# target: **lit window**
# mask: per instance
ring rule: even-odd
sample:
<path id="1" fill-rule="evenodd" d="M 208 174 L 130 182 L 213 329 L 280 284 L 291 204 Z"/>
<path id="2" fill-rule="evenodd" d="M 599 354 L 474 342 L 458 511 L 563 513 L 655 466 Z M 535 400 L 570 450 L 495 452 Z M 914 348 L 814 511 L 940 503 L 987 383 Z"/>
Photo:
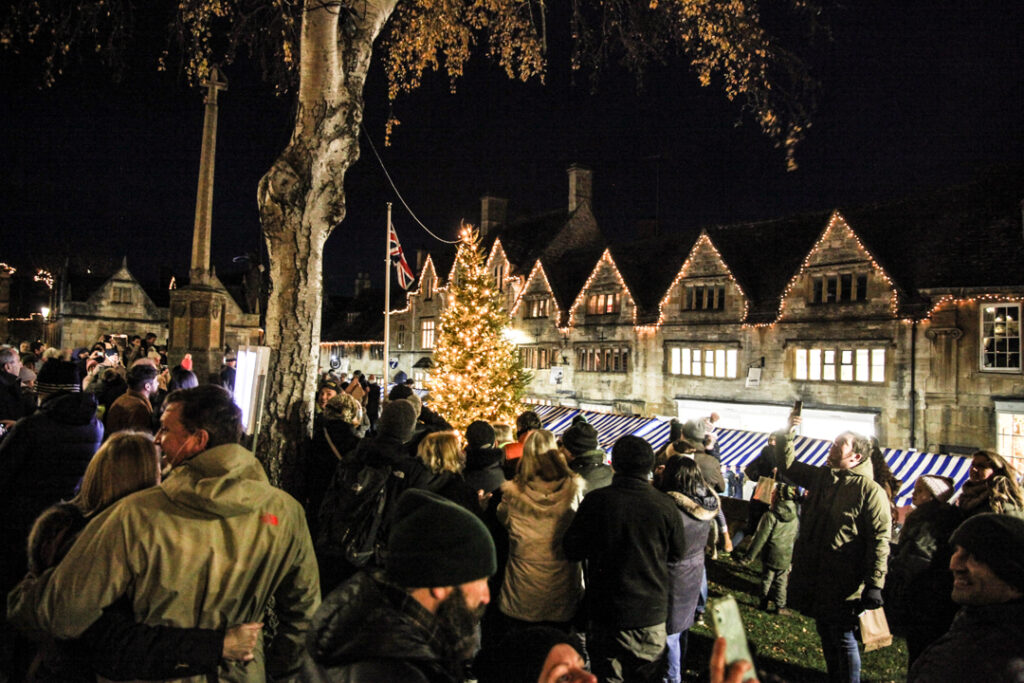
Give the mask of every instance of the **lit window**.
<path id="1" fill-rule="evenodd" d="M 853 351 L 848 349 L 840 351 L 840 360 L 841 364 L 840 369 L 840 381 L 847 382 L 853 381 L 854 377 L 854 371 L 853 360 L 854 356 Z"/>
<path id="2" fill-rule="evenodd" d="M 425 319 L 421 321 L 421 349 L 430 349 L 434 348 L 435 338 L 435 325 L 433 319 Z"/>
<path id="3" fill-rule="evenodd" d="M 556 357 L 556 350 L 550 349 L 545 347 L 525 346 L 520 348 L 520 357 L 524 368 L 531 369 L 547 369 L 551 367 L 552 362 Z"/>
<path id="4" fill-rule="evenodd" d="M 611 293 L 589 294 L 587 301 L 587 315 L 600 315 L 615 314 L 620 311 L 621 297 L 620 293 Z"/>
<path id="5" fill-rule="evenodd" d="M 798 381 L 817 381 L 851 383 L 885 383 L 885 348 L 796 348 L 794 352 L 793 378 Z"/>
<path id="6" fill-rule="evenodd" d="M 981 314 L 981 369 L 985 371 L 1004 372 L 1019 372 L 1021 368 L 1020 304 L 1001 304 L 983 306 Z"/>
<path id="7" fill-rule="evenodd" d="M 715 349 L 707 349 L 676 346 L 670 346 L 668 352 L 668 374 L 677 375 L 716 378 L 736 378 L 738 370 L 738 350 L 721 348 Z"/>
<path id="8" fill-rule="evenodd" d="M 858 349 L 856 352 L 856 382 L 865 382 L 869 381 L 872 368 L 870 361 L 870 349 Z"/>
<path id="9" fill-rule="evenodd" d="M 885 353 L 884 349 L 873 349 L 871 353 L 872 363 L 871 381 L 880 383 L 885 381 Z"/>
<path id="10" fill-rule="evenodd" d="M 598 372 L 627 373 L 629 368 L 628 361 L 629 352 L 628 348 L 614 347 L 576 347 L 576 370 L 586 372 Z"/>
<path id="11" fill-rule="evenodd" d="M 544 318 L 549 316 L 549 298 L 544 298 L 538 298 L 528 299 L 525 303 L 526 308 L 525 313 L 525 318 Z"/>

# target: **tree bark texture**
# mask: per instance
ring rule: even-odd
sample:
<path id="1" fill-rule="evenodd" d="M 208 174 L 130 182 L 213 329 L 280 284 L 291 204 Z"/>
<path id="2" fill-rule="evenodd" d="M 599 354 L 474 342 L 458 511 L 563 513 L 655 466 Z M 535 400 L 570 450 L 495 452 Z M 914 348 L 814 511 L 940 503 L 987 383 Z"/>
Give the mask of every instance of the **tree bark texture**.
<path id="1" fill-rule="evenodd" d="M 273 484 L 290 488 L 299 450 L 310 431 L 317 380 L 321 318 L 323 248 L 327 238 L 345 215 L 344 177 L 349 167 L 358 159 L 363 107 L 363 90 L 375 39 L 395 8 L 396 0 L 358 2 L 358 11 L 323 0 L 306 0 L 300 47 L 300 81 L 295 124 L 289 144 L 261 180 L 258 193 L 261 221 L 269 254 L 271 290 L 267 307 L 265 339 L 271 350 L 264 423 L 255 449 Z"/>

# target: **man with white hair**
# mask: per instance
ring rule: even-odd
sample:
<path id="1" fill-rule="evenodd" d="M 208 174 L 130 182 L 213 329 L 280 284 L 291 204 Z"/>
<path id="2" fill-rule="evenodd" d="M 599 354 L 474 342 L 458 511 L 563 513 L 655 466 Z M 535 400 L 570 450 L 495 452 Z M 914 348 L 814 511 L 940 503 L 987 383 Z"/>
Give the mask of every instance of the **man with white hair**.
<path id="1" fill-rule="evenodd" d="M 17 349 L 4 345 L 0 350 L 0 424 L 9 429 L 17 420 L 31 412 L 21 387 L 20 373 L 22 369 L 21 356 Z"/>

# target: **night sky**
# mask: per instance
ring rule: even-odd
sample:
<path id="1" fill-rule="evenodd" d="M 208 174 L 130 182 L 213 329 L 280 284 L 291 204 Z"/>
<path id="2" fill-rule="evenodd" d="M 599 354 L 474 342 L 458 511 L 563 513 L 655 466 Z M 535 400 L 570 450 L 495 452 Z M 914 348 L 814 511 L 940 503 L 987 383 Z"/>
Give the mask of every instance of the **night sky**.
<path id="1" fill-rule="evenodd" d="M 609 240 L 624 239 L 637 220 L 659 217 L 663 233 L 684 226 L 750 220 L 900 197 L 919 189 L 967 181 L 989 166 L 1024 159 L 1024 2 L 859 2 L 826 9 L 833 39 L 813 42 L 805 51 L 821 87 L 813 126 L 797 151 L 798 171 L 786 173 L 783 153 L 714 88 L 700 89 L 682 62 L 652 70 L 639 96 L 631 78 L 612 71 L 593 96 L 584 77 L 573 87 L 564 60 L 552 64 L 547 85 L 510 83 L 494 68 L 479 60 L 452 96 L 445 78 L 428 78 L 423 88 L 395 105 L 400 124 L 389 148 L 382 145 L 386 104 L 380 69 L 373 70 L 367 90 L 366 128 L 406 201 L 429 228 L 451 239 L 461 218 L 476 222 L 482 193 L 508 197 L 510 217 L 562 207 L 567 203 L 566 166 L 575 161 L 594 169 L 595 214 Z M 46 92 L 35 89 L 23 67 L 2 69 L 4 137 L 0 141 L 0 187 L 3 209 L 0 260 L 25 268 L 52 260 L 52 254 L 86 253 L 117 261 L 124 255 L 140 280 L 153 277 L 162 265 L 184 273 L 188 268 L 203 115 L 202 94 L 149 64 L 135 68 L 116 84 L 98 68 L 86 63 Z M 234 257 L 260 248 L 256 195 L 257 181 L 289 139 L 291 99 L 278 97 L 242 64 L 225 69 L 231 86 L 221 97 L 214 213 L 213 263 L 223 271 Z M 327 243 L 327 291 L 346 293 L 357 271 L 368 270 L 376 283 L 382 283 L 385 201 L 395 201 L 395 223 L 407 254 L 436 244 L 413 222 L 391 191 L 377 161 L 364 140 L 362 157 L 346 178 L 349 214 Z"/>

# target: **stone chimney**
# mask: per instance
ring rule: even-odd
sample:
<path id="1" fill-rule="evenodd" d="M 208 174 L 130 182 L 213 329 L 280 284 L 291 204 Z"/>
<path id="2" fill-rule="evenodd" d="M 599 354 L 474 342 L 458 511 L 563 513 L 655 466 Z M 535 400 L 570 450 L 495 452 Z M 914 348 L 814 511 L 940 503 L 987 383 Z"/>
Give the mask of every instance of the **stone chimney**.
<path id="1" fill-rule="evenodd" d="M 427 251 L 423 249 L 417 249 L 416 252 L 415 264 L 415 268 L 414 275 L 418 275 L 422 270 L 422 269 L 427 257 Z"/>
<path id="2" fill-rule="evenodd" d="M 507 216 L 507 209 L 508 199 L 487 195 L 481 198 L 480 238 L 486 237 L 491 232 L 499 228 L 505 224 Z"/>
<path id="3" fill-rule="evenodd" d="M 590 204 L 592 193 L 592 170 L 574 163 L 569 166 L 567 170 L 569 181 L 569 197 L 568 208 L 570 214 L 576 211 L 579 206 L 585 203 Z"/>

